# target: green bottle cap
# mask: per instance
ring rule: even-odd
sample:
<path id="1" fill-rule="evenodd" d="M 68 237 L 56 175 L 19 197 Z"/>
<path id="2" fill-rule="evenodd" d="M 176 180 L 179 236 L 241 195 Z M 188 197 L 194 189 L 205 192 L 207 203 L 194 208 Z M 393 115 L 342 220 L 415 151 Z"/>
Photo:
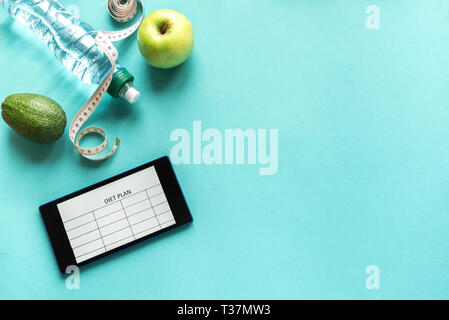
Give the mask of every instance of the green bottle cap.
<path id="1" fill-rule="evenodd" d="M 116 98 L 120 97 L 120 92 L 123 87 L 126 83 L 131 82 L 131 84 L 134 80 L 134 76 L 126 69 L 121 69 L 121 70 L 115 73 L 113 77 L 109 87 L 107 91 L 112 97 Z"/>

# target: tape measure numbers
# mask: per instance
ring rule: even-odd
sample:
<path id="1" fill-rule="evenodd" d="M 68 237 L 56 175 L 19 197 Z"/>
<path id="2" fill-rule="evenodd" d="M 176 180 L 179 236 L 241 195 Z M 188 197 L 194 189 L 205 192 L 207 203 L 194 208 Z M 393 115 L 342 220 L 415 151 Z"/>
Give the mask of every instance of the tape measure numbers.
<path id="1" fill-rule="evenodd" d="M 96 126 L 88 127 L 82 130 L 80 129 L 86 122 L 96 109 L 106 93 L 111 82 L 117 62 L 118 57 L 118 53 L 112 42 L 123 40 L 130 36 L 137 30 L 143 19 L 144 13 L 144 6 L 142 0 L 108 0 L 108 11 L 113 19 L 123 23 L 128 22 L 136 16 L 139 6 L 141 9 L 141 14 L 137 22 L 129 27 L 119 31 L 98 31 L 95 41 L 98 46 L 107 56 L 111 63 L 112 67 L 110 73 L 106 76 L 90 98 L 78 112 L 72 121 L 70 127 L 70 138 L 76 149 L 83 157 L 93 161 L 101 161 L 110 158 L 117 150 L 121 141 L 116 137 L 113 147 L 105 156 L 98 158 L 92 157 L 106 150 L 108 144 L 106 131 L 101 128 Z M 104 140 L 99 146 L 92 148 L 83 148 L 79 145 L 82 138 L 91 133 L 96 133 L 103 136 Z"/>

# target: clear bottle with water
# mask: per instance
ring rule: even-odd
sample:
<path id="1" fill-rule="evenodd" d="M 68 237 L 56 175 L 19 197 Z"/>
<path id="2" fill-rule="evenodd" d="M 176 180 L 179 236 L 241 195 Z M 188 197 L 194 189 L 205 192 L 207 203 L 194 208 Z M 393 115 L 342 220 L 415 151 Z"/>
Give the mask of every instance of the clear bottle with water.
<path id="1" fill-rule="evenodd" d="M 107 56 L 98 46 L 95 42 L 97 31 L 67 10 L 56 0 L 3 0 L 0 4 L 15 19 L 28 27 L 43 40 L 61 63 L 82 81 L 88 84 L 99 85 L 111 70 L 112 65 Z M 117 64 L 108 92 L 113 97 L 123 97 L 131 103 L 136 102 L 140 95 L 133 85 L 134 77 L 124 68 Z"/>

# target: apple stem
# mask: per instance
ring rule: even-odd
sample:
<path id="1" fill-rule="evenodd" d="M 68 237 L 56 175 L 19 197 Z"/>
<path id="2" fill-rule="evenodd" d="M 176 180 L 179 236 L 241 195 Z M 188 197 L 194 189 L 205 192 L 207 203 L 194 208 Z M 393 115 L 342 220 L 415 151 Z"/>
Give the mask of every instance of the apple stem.
<path id="1" fill-rule="evenodd" d="M 161 34 L 165 34 L 169 27 L 170 27 L 170 23 L 167 21 L 165 22 L 164 22 L 160 29 Z"/>

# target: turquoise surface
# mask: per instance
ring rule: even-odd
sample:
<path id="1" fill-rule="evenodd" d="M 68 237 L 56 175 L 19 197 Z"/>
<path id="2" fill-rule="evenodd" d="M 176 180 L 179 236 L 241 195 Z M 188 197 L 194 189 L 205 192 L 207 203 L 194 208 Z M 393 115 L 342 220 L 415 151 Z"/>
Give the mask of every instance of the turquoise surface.
<path id="1" fill-rule="evenodd" d="M 209 299 L 222 298 L 325 299 L 448 298 L 449 266 L 449 92 L 448 88 L 449 2 L 416 0 L 342 0 L 244 0 L 154 0 L 146 2 L 146 12 L 168 7 L 186 15 L 194 26 L 196 40 L 194 52 L 185 65 L 165 72 L 148 67 L 139 54 L 135 36 L 118 44 L 120 62 L 133 72 L 143 98 L 133 106 L 107 96 L 88 124 L 103 126 L 112 138 L 121 137 L 121 148 L 114 157 L 100 164 L 84 160 L 76 153 L 67 136 L 52 145 L 40 145 L 24 140 L 4 124 L 0 123 L 0 298 L 80 299 L 85 298 Z M 204 129 L 279 129 L 279 167 L 276 175 L 260 176 L 259 165 L 178 165 L 174 167 L 195 220 L 191 226 L 81 270 L 80 290 L 69 290 L 59 271 L 37 207 L 44 203 L 169 153 L 175 142 L 169 140 L 171 132 L 180 127 L 192 132 L 192 123 L 200 120 Z M 2 17 L 0 28 L 0 99 L 12 93 L 29 92 L 47 95 L 61 103 L 70 121 L 95 88 L 83 85 L 55 60 L 46 47 L 27 29 Z M 63 1 L 64 5 L 77 5 L 82 18 L 99 29 L 119 29 L 107 15 L 104 1 Z M 380 271 L 380 290 L 368 290 L 365 284 L 368 265 L 377 265 Z M 368 29 L 365 24 L 369 4 L 380 8 L 380 29 Z M 96 138 L 85 143 L 94 145 Z"/>

